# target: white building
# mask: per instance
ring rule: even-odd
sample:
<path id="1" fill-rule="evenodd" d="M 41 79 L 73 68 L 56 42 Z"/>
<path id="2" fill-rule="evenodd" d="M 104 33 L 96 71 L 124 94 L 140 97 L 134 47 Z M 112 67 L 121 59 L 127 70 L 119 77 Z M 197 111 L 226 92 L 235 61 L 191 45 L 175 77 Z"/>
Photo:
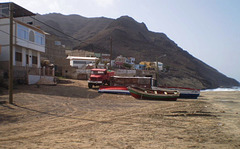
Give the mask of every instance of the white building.
<path id="1" fill-rule="evenodd" d="M 35 14 L 29 11 L 14 3 L 10 2 L 8 3 L 0 3 L 0 69 L 5 73 L 9 73 L 10 53 L 10 36 L 12 35 L 13 48 L 12 54 L 13 62 L 12 60 L 13 66 L 13 75 L 14 79 L 19 80 L 19 79 L 26 80 L 28 84 L 33 84 L 39 81 L 42 75 L 44 75 L 44 79 L 50 75 L 52 82 L 54 77 L 54 69 L 51 70 L 43 68 L 41 71 L 41 53 L 45 52 L 45 32 L 39 28 L 29 24 L 27 24 L 16 19 L 15 18 L 19 17 L 34 16 Z M 13 12 L 13 33 L 10 35 L 10 6 L 12 6 L 14 11 Z"/>
<path id="2" fill-rule="evenodd" d="M 45 52 L 45 35 L 43 31 L 31 25 L 26 24 L 16 20 L 14 20 L 13 23 L 13 66 L 22 66 L 35 67 L 40 68 L 40 54 L 41 52 Z M 9 60 L 9 35 L 10 37 L 9 28 L 9 18 L 0 18 L 0 41 L 1 49 L 0 62 L 8 62 Z"/>
<path id="3" fill-rule="evenodd" d="M 135 58 L 133 57 L 128 57 L 126 60 L 127 63 L 133 65 L 135 64 Z"/>
<path id="4" fill-rule="evenodd" d="M 99 58 L 95 57 L 81 57 L 73 56 L 69 56 L 66 58 L 70 60 L 70 66 L 80 68 L 78 69 L 83 69 L 87 67 L 89 65 L 93 66 L 95 69 L 95 65 L 97 61 Z"/>
<path id="5" fill-rule="evenodd" d="M 158 68 L 159 71 L 163 70 L 163 63 L 162 62 L 158 62 Z M 154 61 L 155 67 L 157 62 L 155 62 Z"/>

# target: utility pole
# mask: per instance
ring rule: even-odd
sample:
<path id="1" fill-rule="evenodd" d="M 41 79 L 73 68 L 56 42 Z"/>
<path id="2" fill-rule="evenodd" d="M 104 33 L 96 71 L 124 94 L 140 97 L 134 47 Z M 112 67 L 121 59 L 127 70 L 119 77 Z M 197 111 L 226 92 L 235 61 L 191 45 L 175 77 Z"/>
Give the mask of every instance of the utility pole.
<path id="1" fill-rule="evenodd" d="M 159 71 L 158 66 L 158 57 L 156 57 L 156 84 L 158 87 L 158 75 Z"/>
<path id="2" fill-rule="evenodd" d="M 112 64 L 111 66 L 112 54 L 112 37 L 110 35 L 110 70 L 112 66 Z"/>
<path id="3" fill-rule="evenodd" d="M 10 45 L 9 51 L 10 49 L 9 65 L 9 103 L 12 104 L 13 104 L 13 3 L 9 3 L 10 19 L 9 17 L 10 23 L 10 30 L 9 45 L 10 43 L 9 47 Z"/>

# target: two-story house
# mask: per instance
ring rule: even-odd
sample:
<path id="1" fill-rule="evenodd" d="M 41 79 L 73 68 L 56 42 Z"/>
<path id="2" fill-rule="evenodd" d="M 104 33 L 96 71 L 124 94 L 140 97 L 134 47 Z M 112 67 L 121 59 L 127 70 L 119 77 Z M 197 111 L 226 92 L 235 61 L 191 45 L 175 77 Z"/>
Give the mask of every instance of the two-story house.
<path id="1" fill-rule="evenodd" d="M 40 60 L 40 53 L 45 52 L 45 32 L 40 29 L 32 25 L 30 25 L 14 19 L 13 22 L 13 66 L 19 66 L 33 68 L 39 68 L 41 67 Z M 0 16 L 0 43 L 1 47 L 0 64 L 5 70 L 9 60 L 9 53 L 10 46 L 9 42 L 10 30 L 10 22 L 9 18 L 4 15 L 3 16 L 3 11 L 2 9 L 2 13 Z M 5 6 L 7 6 L 6 3 Z"/>
<path id="2" fill-rule="evenodd" d="M 13 26 L 14 30 L 13 35 L 13 65 L 16 66 L 22 66 L 35 67 L 40 68 L 40 54 L 41 52 L 45 52 L 45 35 L 43 31 L 38 28 L 35 27 L 21 22 L 16 20 L 14 20 Z M 7 18 L 4 18 L 0 19 L 0 30 L 4 32 L 0 32 L 0 43 L 2 47 L 1 52 L 0 58 L 0 62 L 8 62 L 9 60 L 9 35 L 10 37 L 9 30 L 9 19 Z"/>
<path id="3" fill-rule="evenodd" d="M 39 28 L 34 26 L 15 19 L 15 17 L 33 16 L 34 14 L 21 7 L 16 4 L 12 3 L 0 3 L 0 43 L 1 47 L 0 56 L 0 69 L 4 71 L 4 72 L 8 72 L 9 67 L 10 53 L 10 38 L 12 35 L 13 42 L 13 49 L 12 53 L 14 73 L 14 77 L 27 77 L 28 72 L 36 73 L 38 75 L 40 74 L 41 62 L 41 56 L 40 58 L 41 53 L 45 52 L 45 32 Z M 14 6 L 13 21 L 13 33 L 10 35 L 10 27 L 9 8 L 11 4 Z"/>

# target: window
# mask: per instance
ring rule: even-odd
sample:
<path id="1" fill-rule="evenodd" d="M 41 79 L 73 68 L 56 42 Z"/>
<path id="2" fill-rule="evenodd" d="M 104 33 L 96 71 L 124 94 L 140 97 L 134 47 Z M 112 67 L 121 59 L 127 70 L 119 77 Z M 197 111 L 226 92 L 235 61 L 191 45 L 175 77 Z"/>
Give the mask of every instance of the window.
<path id="1" fill-rule="evenodd" d="M 61 45 L 61 41 L 54 41 L 55 45 L 60 46 Z"/>
<path id="2" fill-rule="evenodd" d="M 7 4 L 1 4 L 0 7 L 0 18 L 10 17 L 9 16 L 9 5 Z"/>
<path id="3" fill-rule="evenodd" d="M 28 40 L 29 35 L 28 37 L 29 32 L 28 34 L 28 28 L 22 25 L 18 24 L 17 25 L 17 36 L 18 38 Z"/>
<path id="4" fill-rule="evenodd" d="M 86 62 L 84 61 L 73 61 L 73 64 L 86 64 Z"/>
<path id="5" fill-rule="evenodd" d="M 100 75 L 106 74 L 106 71 L 91 71 L 91 74 Z"/>
<path id="6" fill-rule="evenodd" d="M 30 64 L 29 63 L 28 53 L 26 56 L 26 64 Z"/>
<path id="7" fill-rule="evenodd" d="M 38 56 L 32 56 L 32 64 L 37 64 L 37 59 L 38 61 L 37 57 Z"/>
<path id="8" fill-rule="evenodd" d="M 45 45 L 45 36 L 43 34 L 36 32 L 35 33 L 35 41 L 36 43 L 41 45 Z"/>
<path id="9" fill-rule="evenodd" d="M 16 52 L 15 55 L 15 60 L 19 62 L 22 62 L 22 53 L 18 52 Z"/>
<path id="10" fill-rule="evenodd" d="M 34 36 L 34 32 L 31 30 L 29 33 L 29 39 L 31 42 L 35 42 Z"/>

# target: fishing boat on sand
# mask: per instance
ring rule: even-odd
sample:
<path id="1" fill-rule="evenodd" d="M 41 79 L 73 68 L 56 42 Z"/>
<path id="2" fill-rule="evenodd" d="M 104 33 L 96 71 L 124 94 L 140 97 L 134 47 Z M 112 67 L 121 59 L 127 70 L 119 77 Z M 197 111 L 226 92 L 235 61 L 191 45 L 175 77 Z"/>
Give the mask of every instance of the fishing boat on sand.
<path id="1" fill-rule="evenodd" d="M 167 87 L 163 86 L 165 87 L 151 87 L 155 89 L 158 89 L 162 90 L 161 89 L 173 90 L 177 90 L 181 93 L 180 94 L 179 98 L 196 99 L 197 99 L 200 94 L 200 90 L 198 89 L 191 88 L 177 87 Z"/>
<path id="2" fill-rule="evenodd" d="M 172 101 L 176 101 L 180 94 L 179 91 L 167 90 L 162 90 L 148 89 L 136 87 L 129 87 L 131 86 L 127 87 L 130 93 L 134 98 L 139 99 L 156 100 Z"/>
<path id="3" fill-rule="evenodd" d="M 98 92 L 101 93 L 105 93 L 120 94 L 129 94 L 130 96 L 130 93 L 127 88 L 128 87 L 122 86 L 100 86 Z"/>

